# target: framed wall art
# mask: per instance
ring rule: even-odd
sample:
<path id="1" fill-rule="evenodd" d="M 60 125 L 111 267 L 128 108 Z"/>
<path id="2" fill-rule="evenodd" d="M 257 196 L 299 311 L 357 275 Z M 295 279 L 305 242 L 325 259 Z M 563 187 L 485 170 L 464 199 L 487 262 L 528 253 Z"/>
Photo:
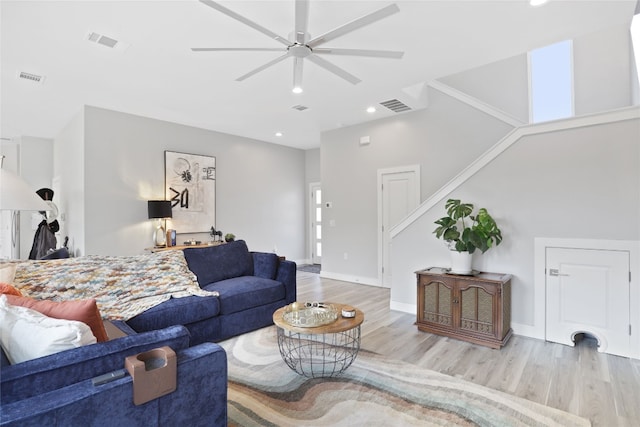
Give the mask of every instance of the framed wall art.
<path id="1" fill-rule="evenodd" d="M 216 189 L 216 158 L 209 156 L 190 154 L 169 151 L 165 151 L 165 199 L 171 201 L 172 211 L 172 228 L 176 229 L 177 233 L 194 233 L 207 232 L 215 225 Z"/>

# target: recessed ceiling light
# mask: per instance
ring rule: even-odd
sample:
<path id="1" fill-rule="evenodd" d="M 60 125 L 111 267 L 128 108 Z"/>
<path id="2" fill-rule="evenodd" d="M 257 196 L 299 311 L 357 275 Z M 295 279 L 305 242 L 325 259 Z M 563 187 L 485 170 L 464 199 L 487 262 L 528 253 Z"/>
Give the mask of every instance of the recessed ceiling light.
<path id="1" fill-rule="evenodd" d="M 367 113 L 372 113 L 376 112 L 376 108 L 372 106 L 371 106 L 366 109 Z"/>
<path id="2" fill-rule="evenodd" d="M 283 134 L 282 132 L 276 132 L 275 135 L 276 137 L 280 137 L 284 135 Z"/>
<path id="3" fill-rule="evenodd" d="M 299 94 L 303 92 L 303 89 L 301 87 L 297 86 L 292 89 L 292 93 Z"/>
<path id="4" fill-rule="evenodd" d="M 530 0 L 530 5 L 533 6 L 540 6 L 548 2 L 548 0 Z"/>

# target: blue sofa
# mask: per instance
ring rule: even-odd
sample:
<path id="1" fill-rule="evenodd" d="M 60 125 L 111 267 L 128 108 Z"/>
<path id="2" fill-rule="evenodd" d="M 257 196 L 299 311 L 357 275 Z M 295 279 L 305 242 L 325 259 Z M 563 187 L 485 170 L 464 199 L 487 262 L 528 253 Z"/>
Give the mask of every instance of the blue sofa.
<path id="1" fill-rule="evenodd" d="M 217 246 L 184 249 L 184 254 L 188 267 L 196 274 L 199 285 L 204 289 L 218 292 L 219 296 L 203 297 L 193 296 L 168 300 L 119 325 L 129 336 L 70 350 L 9 366 L 5 355 L 0 353 L 0 425 L 6 426 L 227 426 L 227 374 L 226 353 L 215 342 L 272 324 L 273 311 L 296 300 L 296 264 L 271 253 L 250 252 L 243 240 Z M 91 378 L 123 368 L 125 357 L 167 345 L 178 355 L 177 391 L 139 406 L 132 403 L 132 379 L 128 376 L 101 386 L 93 386 Z"/>
<path id="2" fill-rule="evenodd" d="M 48 356 L 8 366 L 2 366 L 0 382 L 0 426 L 41 427 L 83 426 L 227 426 L 227 365 L 226 354 L 221 347 L 213 343 L 205 343 L 189 348 L 189 332 L 182 326 L 173 326 L 161 330 L 131 335 L 58 353 Z M 103 385 L 94 386 L 91 379 L 97 376 L 123 368 L 126 357 L 167 345 L 177 353 L 177 388 L 174 392 L 138 406 L 133 405 L 132 378 L 128 376 Z"/>
<path id="3" fill-rule="evenodd" d="M 151 331 L 174 325 L 184 325 L 191 333 L 191 346 L 210 341 L 216 342 L 260 328 L 271 325 L 273 312 L 281 307 L 296 301 L 296 266 L 295 262 L 280 259 L 275 253 L 250 252 L 244 240 L 240 240 L 216 246 L 184 249 L 184 255 L 190 270 L 194 272 L 202 289 L 219 292 L 219 297 L 207 297 L 193 296 L 168 300 L 150 309 L 127 321 L 128 325 L 137 332 Z"/>

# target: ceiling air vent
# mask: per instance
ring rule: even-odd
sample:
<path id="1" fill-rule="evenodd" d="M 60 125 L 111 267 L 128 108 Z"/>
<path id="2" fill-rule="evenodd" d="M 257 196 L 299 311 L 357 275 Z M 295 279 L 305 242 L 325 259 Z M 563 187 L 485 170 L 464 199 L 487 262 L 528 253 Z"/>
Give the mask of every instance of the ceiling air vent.
<path id="1" fill-rule="evenodd" d="M 106 46 L 110 48 L 114 48 L 117 45 L 118 41 L 109 37 L 93 32 L 89 34 L 88 39 L 89 41 Z"/>
<path id="2" fill-rule="evenodd" d="M 400 101 L 396 99 L 392 99 L 384 102 L 381 102 L 380 105 L 384 106 L 392 111 L 397 113 L 411 110 L 411 107 L 408 106 Z"/>
<path id="3" fill-rule="evenodd" d="M 299 111 L 303 111 L 309 108 L 310 107 L 308 107 L 301 105 L 295 105 L 297 106 L 293 106 L 292 108 Z"/>
<path id="4" fill-rule="evenodd" d="M 44 82 L 45 78 L 46 77 L 34 74 L 21 71 L 18 76 L 21 80 L 22 79 L 42 84 Z"/>

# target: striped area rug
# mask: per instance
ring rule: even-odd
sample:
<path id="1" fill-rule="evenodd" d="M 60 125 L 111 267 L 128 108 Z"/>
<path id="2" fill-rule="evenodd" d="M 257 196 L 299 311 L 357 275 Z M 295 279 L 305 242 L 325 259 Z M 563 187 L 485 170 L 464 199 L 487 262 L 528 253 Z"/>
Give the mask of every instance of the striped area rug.
<path id="1" fill-rule="evenodd" d="M 361 350 L 353 364 L 340 377 L 323 379 L 307 379 L 293 372 L 281 359 L 277 345 L 276 328 L 272 326 L 222 342 L 227 353 L 229 365 L 228 412 L 230 426 L 561 426 L 590 426 L 590 421 L 577 416 L 452 377 L 399 361 L 394 361 L 367 351 Z"/>

